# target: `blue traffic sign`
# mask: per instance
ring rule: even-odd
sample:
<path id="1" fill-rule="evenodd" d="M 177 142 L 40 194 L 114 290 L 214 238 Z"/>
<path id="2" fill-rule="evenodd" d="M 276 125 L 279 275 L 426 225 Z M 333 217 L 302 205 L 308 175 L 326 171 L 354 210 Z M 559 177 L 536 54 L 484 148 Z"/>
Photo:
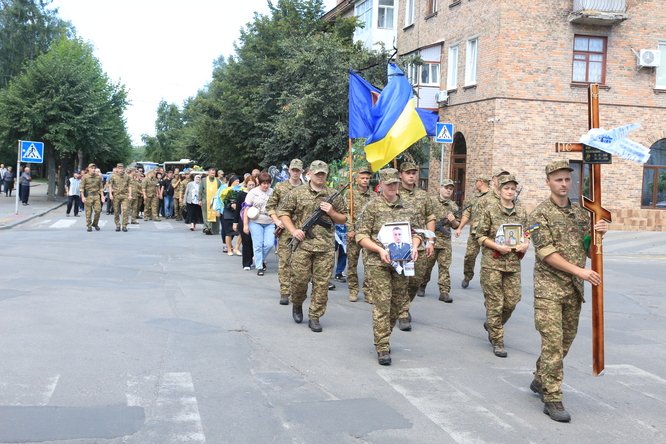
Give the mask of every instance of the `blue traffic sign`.
<path id="1" fill-rule="evenodd" d="M 20 141 L 20 150 L 21 148 L 20 160 L 21 162 L 30 163 L 43 163 L 44 153 L 44 142 L 26 141 Z"/>
<path id="2" fill-rule="evenodd" d="M 435 141 L 438 143 L 453 143 L 454 125 L 452 123 L 436 122 L 436 134 Z"/>

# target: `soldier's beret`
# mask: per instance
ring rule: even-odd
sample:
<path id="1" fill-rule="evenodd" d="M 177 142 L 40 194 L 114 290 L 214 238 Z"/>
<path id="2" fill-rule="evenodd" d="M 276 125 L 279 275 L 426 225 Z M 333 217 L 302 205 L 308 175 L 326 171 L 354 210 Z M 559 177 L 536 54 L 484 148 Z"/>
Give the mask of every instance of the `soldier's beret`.
<path id="1" fill-rule="evenodd" d="M 414 170 L 418 170 L 418 166 L 415 163 L 408 161 L 404 162 L 400 165 L 400 172 L 410 171 Z"/>
<path id="2" fill-rule="evenodd" d="M 399 171 L 393 168 L 386 168 L 379 171 L 380 181 L 385 184 L 389 184 L 393 183 L 400 182 Z"/>
<path id="3" fill-rule="evenodd" d="M 327 173 L 328 175 L 329 168 L 328 170 L 328 166 L 324 161 L 318 160 L 314 160 L 310 165 L 309 170 L 311 174 L 316 174 L 322 172 Z"/>
<path id="4" fill-rule="evenodd" d="M 303 170 L 303 162 L 299 159 L 293 159 L 290 164 L 289 168 L 290 170 L 295 169 L 301 171 Z"/>
<path id="5" fill-rule="evenodd" d="M 573 171 L 573 168 L 571 168 L 567 159 L 560 159 L 549 162 L 546 166 L 545 169 L 546 176 L 556 171 L 564 169 L 569 171 Z"/>
<path id="6" fill-rule="evenodd" d="M 440 186 L 444 187 L 447 186 L 454 186 L 454 184 L 453 180 L 449 179 L 443 179 L 440 184 Z"/>
<path id="7" fill-rule="evenodd" d="M 503 175 L 499 176 L 498 181 L 498 186 L 502 186 L 507 183 L 512 182 L 513 182 L 517 185 L 518 185 L 518 181 L 516 180 L 515 176 L 510 174 L 505 174 L 507 175 Z"/>

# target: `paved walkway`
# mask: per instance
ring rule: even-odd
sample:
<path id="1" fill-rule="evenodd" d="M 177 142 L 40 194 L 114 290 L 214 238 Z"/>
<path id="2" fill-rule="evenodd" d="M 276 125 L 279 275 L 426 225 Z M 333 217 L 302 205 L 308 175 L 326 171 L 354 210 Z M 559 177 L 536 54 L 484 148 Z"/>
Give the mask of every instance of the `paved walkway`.
<path id="1" fill-rule="evenodd" d="M 47 184 L 40 182 L 34 182 L 31 186 L 29 201 L 29 205 L 23 206 L 20 201 L 18 204 L 18 214 L 16 214 L 16 197 L 18 190 L 14 190 L 11 197 L 6 197 L 4 191 L 0 195 L 0 229 L 7 229 L 35 218 L 41 216 L 55 208 L 66 204 L 66 197 L 56 197 L 55 201 L 48 200 L 47 195 Z"/>

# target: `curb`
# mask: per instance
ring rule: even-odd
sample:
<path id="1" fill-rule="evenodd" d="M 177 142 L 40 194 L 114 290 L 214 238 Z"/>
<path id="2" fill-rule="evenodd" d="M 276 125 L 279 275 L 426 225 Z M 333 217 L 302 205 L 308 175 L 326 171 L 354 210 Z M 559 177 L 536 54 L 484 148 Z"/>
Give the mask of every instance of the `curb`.
<path id="1" fill-rule="evenodd" d="M 61 202 L 41 212 L 22 219 L 17 220 L 7 225 L 0 226 L 0 230 L 10 229 L 39 217 L 41 217 L 47 213 L 56 209 L 62 206 L 66 205 L 67 202 Z"/>

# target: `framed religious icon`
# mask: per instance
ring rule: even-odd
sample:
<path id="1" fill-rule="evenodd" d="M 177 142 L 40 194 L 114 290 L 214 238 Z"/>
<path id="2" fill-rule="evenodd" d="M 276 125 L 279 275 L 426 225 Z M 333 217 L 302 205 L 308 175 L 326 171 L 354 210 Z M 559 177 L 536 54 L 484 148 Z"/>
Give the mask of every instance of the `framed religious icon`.
<path id="1" fill-rule="evenodd" d="M 411 261 L 411 255 L 412 240 L 410 224 L 407 222 L 397 222 L 395 223 L 388 223 L 383 225 L 378 234 L 379 241 L 383 244 L 384 248 L 389 251 L 390 259 L 393 261 Z"/>
<path id="2" fill-rule="evenodd" d="M 501 245 L 505 245 L 514 248 L 523 242 L 523 229 L 522 225 L 518 224 L 503 224 L 498 230 L 495 240 L 495 242 Z"/>

